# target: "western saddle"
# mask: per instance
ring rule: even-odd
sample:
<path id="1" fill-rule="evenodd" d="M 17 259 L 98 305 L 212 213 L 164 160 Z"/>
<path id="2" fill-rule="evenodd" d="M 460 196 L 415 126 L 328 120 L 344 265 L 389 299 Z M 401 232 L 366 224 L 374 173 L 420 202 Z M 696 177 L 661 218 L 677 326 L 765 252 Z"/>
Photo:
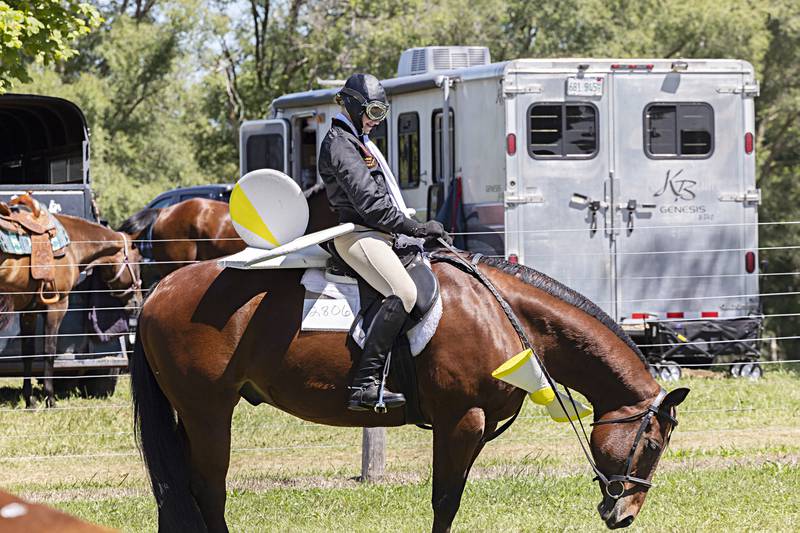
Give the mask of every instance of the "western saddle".
<path id="1" fill-rule="evenodd" d="M 47 210 L 42 208 L 38 201 L 29 192 L 12 198 L 8 203 L 0 201 L 0 230 L 9 233 L 20 235 L 27 235 L 31 241 L 30 264 L 30 275 L 33 280 L 39 281 L 39 287 L 38 296 L 43 305 L 55 304 L 61 298 L 55 286 L 56 271 L 55 258 L 64 256 L 67 247 L 62 247 L 57 254 L 53 251 L 52 240 L 57 234 L 57 228 L 54 219 Z"/>

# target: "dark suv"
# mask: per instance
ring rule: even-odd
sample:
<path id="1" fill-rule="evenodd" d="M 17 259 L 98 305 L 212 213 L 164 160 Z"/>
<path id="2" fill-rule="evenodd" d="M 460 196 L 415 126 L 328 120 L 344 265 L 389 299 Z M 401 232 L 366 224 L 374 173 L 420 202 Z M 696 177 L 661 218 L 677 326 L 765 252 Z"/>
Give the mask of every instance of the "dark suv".
<path id="1" fill-rule="evenodd" d="M 208 185 L 194 186 L 173 189 L 160 194 L 145 207 L 149 208 L 164 208 L 192 198 L 204 198 L 228 202 L 234 185 L 232 184 L 212 184 Z"/>

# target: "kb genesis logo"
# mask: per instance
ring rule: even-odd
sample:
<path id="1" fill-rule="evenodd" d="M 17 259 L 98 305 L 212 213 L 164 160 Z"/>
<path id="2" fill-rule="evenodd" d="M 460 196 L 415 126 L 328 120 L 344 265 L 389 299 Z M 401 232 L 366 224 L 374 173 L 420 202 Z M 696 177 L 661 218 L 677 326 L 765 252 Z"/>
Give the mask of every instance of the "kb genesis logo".
<path id="1" fill-rule="evenodd" d="M 698 182 L 688 179 L 676 179 L 683 173 L 683 168 L 671 176 L 671 170 L 668 170 L 666 176 L 663 187 L 653 195 L 657 197 L 664 195 L 669 190 L 674 196 L 675 203 L 679 200 L 690 201 L 695 199 L 696 195 L 692 189 Z"/>

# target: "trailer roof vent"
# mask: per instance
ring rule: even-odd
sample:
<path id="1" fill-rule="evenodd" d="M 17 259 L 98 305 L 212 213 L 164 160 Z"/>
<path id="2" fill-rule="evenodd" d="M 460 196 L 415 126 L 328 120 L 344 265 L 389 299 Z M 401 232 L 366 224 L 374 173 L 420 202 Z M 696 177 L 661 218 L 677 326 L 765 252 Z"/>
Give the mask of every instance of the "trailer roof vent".
<path id="1" fill-rule="evenodd" d="M 430 46 L 432 47 L 412 48 L 402 52 L 398 65 L 398 77 L 450 70 L 480 65 L 485 65 L 491 62 L 489 49 L 485 47 L 457 46 Z"/>

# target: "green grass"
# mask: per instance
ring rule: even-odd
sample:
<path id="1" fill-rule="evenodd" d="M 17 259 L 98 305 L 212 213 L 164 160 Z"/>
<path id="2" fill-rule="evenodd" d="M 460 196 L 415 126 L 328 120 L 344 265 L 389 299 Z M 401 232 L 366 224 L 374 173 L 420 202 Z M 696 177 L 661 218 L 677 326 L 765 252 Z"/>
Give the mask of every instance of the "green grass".
<path id="1" fill-rule="evenodd" d="M 800 483 L 800 468 L 774 462 L 753 468 L 743 467 L 670 473 L 659 478 L 633 528 L 649 531 L 793 531 L 800 529 L 800 506 L 796 491 Z M 433 517 L 429 507 L 430 483 L 386 484 L 348 488 L 310 489 L 279 488 L 266 491 L 234 491 L 229 496 L 227 517 L 231 531 L 423 531 L 429 529 Z M 455 531 L 598 531 L 602 525 L 594 508 L 599 499 L 596 487 L 587 481 L 587 476 L 548 477 L 534 476 L 476 480 L 469 483 L 454 527 Z M 129 531 L 155 530 L 154 506 L 147 496 L 96 500 L 79 500 L 57 505 L 63 510 Z"/>
<path id="2" fill-rule="evenodd" d="M 657 486 L 651 493 L 634 528 L 647 531 L 704 530 L 737 531 L 761 529 L 784 531 L 799 530 L 800 375 L 792 370 L 769 371 L 763 380 L 755 382 L 709 377 L 684 379 L 680 384 L 693 390 L 679 410 L 680 425 L 656 475 Z M 243 402 L 236 410 L 227 515 L 232 531 L 337 530 L 426 530 L 430 524 L 430 433 L 411 427 L 389 429 L 387 480 L 377 485 L 362 485 L 352 480 L 359 474 L 361 431 L 354 428 L 333 428 L 308 424 L 266 406 L 253 407 Z M 58 410 L 25 411 L 12 389 L 0 390 L 5 403 L 0 404 L 0 459 L 4 488 L 38 501 L 44 501 L 86 519 L 130 531 L 155 530 L 155 508 L 131 434 L 130 392 L 124 379 L 116 394 L 107 400 L 63 399 Z M 455 524 L 458 531 L 503 530 L 513 531 L 598 530 L 603 527 L 595 509 L 600 497 L 569 426 L 550 422 L 540 409 L 529 403 L 511 430 L 488 446 L 477 461 Z"/>

